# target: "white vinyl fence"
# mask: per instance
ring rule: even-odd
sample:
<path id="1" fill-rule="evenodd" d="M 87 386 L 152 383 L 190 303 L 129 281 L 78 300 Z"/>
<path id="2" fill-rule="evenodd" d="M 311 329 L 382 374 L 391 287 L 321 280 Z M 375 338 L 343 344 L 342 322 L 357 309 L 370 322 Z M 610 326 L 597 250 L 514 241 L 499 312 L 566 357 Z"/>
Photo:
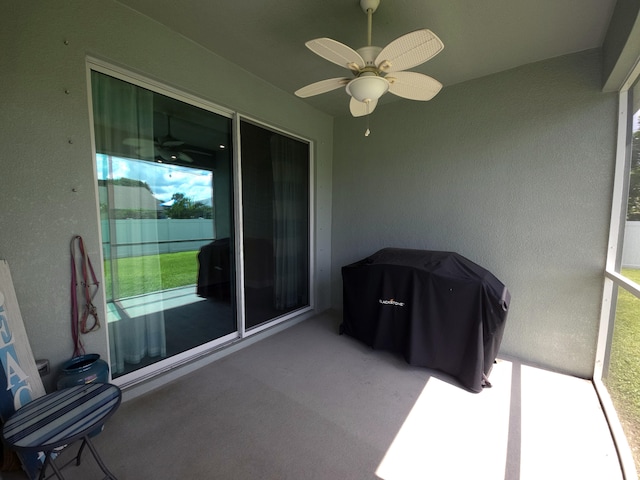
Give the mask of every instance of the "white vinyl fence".
<path id="1" fill-rule="evenodd" d="M 106 259 L 113 257 L 120 258 L 165 253 L 197 250 L 201 247 L 211 242 L 214 238 L 214 221 L 210 219 L 128 219 L 115 221 L 115 239 L 110 229 L 109 220 L 102 220 L 102 238 L 110 238 L 110 243 L 103 244 Z M 105 235 L 109 231 L 109 236 Z"/>
<path id="2" fill-rule="evenodd" d="M 640 221 L 627 221 L 625 225 L 624 245 L 623 246 L 622 265 L 625 268 L 640 268 Z"/>

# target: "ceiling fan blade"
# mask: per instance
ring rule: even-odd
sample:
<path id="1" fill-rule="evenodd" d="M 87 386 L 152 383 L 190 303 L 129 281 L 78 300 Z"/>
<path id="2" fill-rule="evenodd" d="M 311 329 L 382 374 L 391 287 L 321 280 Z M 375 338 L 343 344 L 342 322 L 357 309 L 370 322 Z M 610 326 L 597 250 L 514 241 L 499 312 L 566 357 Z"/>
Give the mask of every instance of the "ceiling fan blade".
<path id="1" fill-rule="evenodd" d="M 371 100 L 367 103 L 359 101 L 352 97 L 350 101 L 350 111 L 353 117 L 357 117 L 364 116 L 369 114 L 373 112 L 377 105 L 378 100 Z"/>
<path id="2" fill-rule="evenodd" d="M 169 135 L 167 135 L 159 140 L 159 144 L 164 148 L 173 148 L 178 147 L 184 144 L 185 142 L 181 140 L 175 138 Z"/>
<path id="3" fill-rule="evenodd" d="M 166 161 L 170 161 L 171 159 L 171 153 L 166 150 L 158 146 L 156 146 L 155 151 L 155 158 L 161 160 Z"/>
<path id="4" fill-rule="evenodd" d="M 192 157 L 184 152 L 176 152 L 177 159 L 185 162 L 192 163 L 194 161 Z"/>
<path id="5" fill-rule="evenodd" d="M 193 158 L 189 155 L 179 150 L 174 150 L 156 147 L 156 158 L 160 157 L 163 160 L 167 162 L 175 162 L 177 159 L 184 162 L 193 163 Z"/>
<path id="6" fill-rule="evenodd" d="M 125 145 L 137 148 L 153 148 L 154 144 L 154 139 L 139 138 L 133 137 L 131 138 L 126 138 L 121 142 Z"/>
<path id="7" fill-rule="evenodd" d="M 351 79 L 345 78 L 332 78 L 313 83 L 299 89 L 295 93 L 298 97 L 305 98 L 316 95 L 328 92 L 339 88 L 346 85 Z"/>
<path id="8" fill-rule="evenodd" d="M 376 66 L 383 72 L 396 72 L 408 69 L 423 63 L 437 55 L 444 47 L 443 43 L 434 33 L 427 29 L 422 29 L 404 35 L 391 42 L 377 56 L 375 62 Z"/>
<path id="9" fill-rule="evenodd" d="M 156 152 L 156 147 L 153 145 L 146 145 L 136 149 L 136 153 L 142 158 L 153 158 Z"/>
<path id="10" fill-rule="evenodd" d="M 389 92 L 398 96 L 409 99 L 425 101 L 430 100 L 441 90 L 442 86 L 440 82 L 429 76 L 415 72 L 396 72 L 390 74 L 385 77 L 389 82 Z"/>
<path id="11" fill-rule="evenodd" d="M 192 153 L 194 153 L 198 155 L 205 156 L 213 157 L 215 155 L 211 151 L 203 149 L 198 149 L 191 147 L 184 147 L 180 150 L 185 154 L 187 154 L 187 152 Z"/>
<path id="12" fill-rule="evenodd" d="M 304 43 L 310 50 L 325 59 L 340 66 L 351 70 L 357 72 L 365 67 L 365 62 L 360 54 L 352 48 L 337 41 L 327 38 L 318 38 Z"/>

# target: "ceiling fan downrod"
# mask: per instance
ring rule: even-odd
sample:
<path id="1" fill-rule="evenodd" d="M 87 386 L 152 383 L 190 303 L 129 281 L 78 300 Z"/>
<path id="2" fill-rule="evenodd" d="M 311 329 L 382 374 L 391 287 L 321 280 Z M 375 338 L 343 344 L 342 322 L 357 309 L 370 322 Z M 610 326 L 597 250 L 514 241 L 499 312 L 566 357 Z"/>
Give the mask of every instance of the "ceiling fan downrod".
<path id="1" fill-rule="evenodd" d="M 378 7 L 381 0 L 360 0 L 360 5 L 365 14 L 367 14 L 368 19 L 367 40 L 367 46 L 372 46 L 372 16 Z"/>

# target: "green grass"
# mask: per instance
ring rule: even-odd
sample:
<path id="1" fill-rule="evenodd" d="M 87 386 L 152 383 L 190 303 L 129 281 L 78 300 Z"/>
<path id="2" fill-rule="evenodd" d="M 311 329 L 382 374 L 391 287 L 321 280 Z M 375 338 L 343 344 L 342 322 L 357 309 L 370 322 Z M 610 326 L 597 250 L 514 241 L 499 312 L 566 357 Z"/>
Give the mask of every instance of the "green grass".
<path id="1" fill-rule="evenodd" d="M 117 260 L 118 292 L 118 297 L 123 298 L 195 284 L 197 279 L 197 251 L 183 252 L 123 258 Z M 105 282 L 108 298 L 112 298 L 111 281 L 111 271 L 109 267 L 109 262 L 105 262 Z"/>
<path id="2" fill-rule="evenodd" d="M 637 467 L 640 472 L 640 299 L 620 287 L 619 289 L 614 330 L 611 351 L 611 356 L 608 375 L 605 382 L 615 406 L 636 460 Z M 621 273 L 628 278 L 640 284 L 640 270 L 626 269 Z"/>

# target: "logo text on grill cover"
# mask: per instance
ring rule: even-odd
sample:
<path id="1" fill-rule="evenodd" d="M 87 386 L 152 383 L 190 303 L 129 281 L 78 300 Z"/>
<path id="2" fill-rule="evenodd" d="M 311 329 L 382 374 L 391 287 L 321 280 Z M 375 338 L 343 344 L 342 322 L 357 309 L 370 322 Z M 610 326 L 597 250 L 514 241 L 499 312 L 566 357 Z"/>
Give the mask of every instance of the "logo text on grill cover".
<path id="1" fill-rule="evenodd" d="M 402 307 L 406 305 L 405 304 L 404 302 L 399 302 L 394 299 L 385 300 L 381 299 L 379 299 L 379 303 L 385 305 L 389 305 Z"/>

